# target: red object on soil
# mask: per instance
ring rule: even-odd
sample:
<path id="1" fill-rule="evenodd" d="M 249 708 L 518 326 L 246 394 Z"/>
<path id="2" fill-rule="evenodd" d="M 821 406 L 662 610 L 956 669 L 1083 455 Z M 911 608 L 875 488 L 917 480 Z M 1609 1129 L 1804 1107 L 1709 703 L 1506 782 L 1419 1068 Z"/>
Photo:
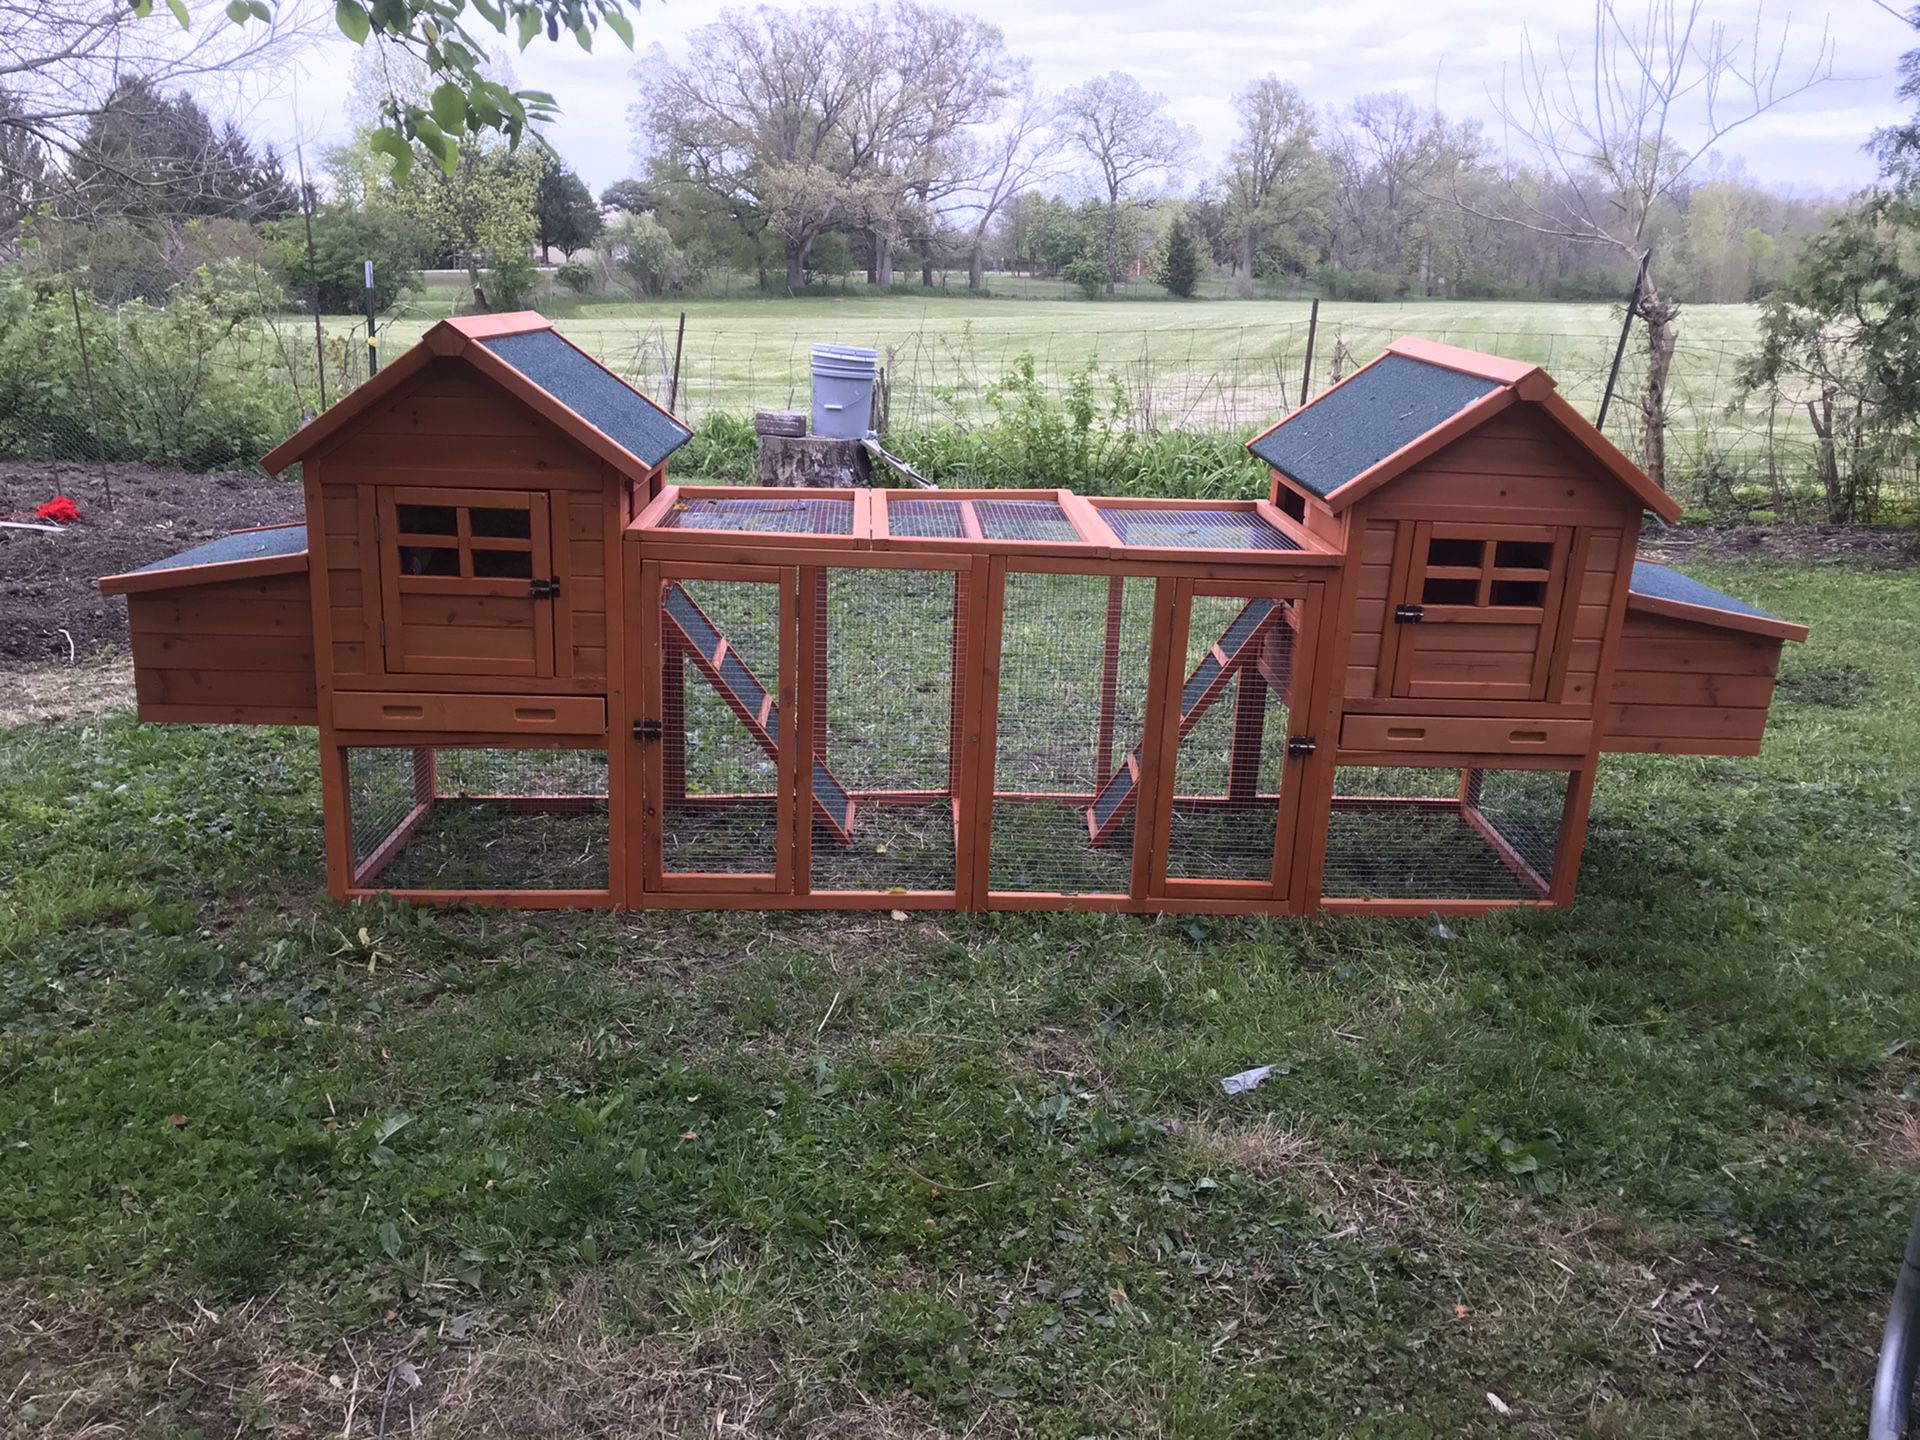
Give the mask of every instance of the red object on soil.
<path id="1" fill-rule="evenodd" d="M 75 523 L 80 517 L 76 504 L 70 498 L 60 495 L 38 507 L 35 513 L 38 520 L 49 521 L 63 525 Z"/>

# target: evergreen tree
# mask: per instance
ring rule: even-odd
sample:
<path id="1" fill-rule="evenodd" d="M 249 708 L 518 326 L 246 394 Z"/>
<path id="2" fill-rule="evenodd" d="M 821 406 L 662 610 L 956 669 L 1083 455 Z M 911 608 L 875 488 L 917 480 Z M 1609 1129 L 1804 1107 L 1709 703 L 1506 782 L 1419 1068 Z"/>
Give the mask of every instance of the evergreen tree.
<path id="1" fill-rule="evenodd" d="M 1175 218 L 1171 224 L 1166 237 L 1165 248 L 1157 278 L 1171 294 L 1181 298 L 1192 298 L 1199 276 L 1200 264 L 1198 248 L 1184 218 Z"/>

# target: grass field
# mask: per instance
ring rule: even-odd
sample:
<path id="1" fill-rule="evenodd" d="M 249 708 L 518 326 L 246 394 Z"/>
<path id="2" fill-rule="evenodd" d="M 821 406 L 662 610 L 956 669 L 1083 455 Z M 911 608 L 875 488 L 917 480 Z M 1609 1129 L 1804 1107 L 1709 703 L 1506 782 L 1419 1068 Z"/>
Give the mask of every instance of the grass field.
<path id="1" fill-rule="evenodd" d="M 1309 304 L 1306 300 L 1116 300 L 969 298 L 962 293 L 669 300 L 650 304 L 541 298 L 561 331 L 653 393 L 665 393 L 679 312 L 687 312 L 681 411 L 691 416 L 807 405 L 809 345 L 818 341 L 872 346 L 889 355 L 894 388 L 893 424 L 908 429 L 979 415 L 981 392 L 1022 353 L 1034 355 L 1043 376 L 1058 381 L 1091 359 L 1120 378 L 1139 421 L 1167 429 L 1244 429 L 1272 422 L 1299 399 Z M 1403 334 L 1439 339 L 1545 365 L 1586 414 L 1596 409 L 1620 326 L 1618 309 L 1603 303 L 1469 302 L 1323 303 L 1314 363 L 1314 390 L 1331 383 L 1338 362 L 1348 372 Z M 1674 382 L 1676 447 L 1697 431 L 1734 436 L 1758 427 L 1759 417 L 1727 417 L 1735 367 L 1754 334 L 1756 306 L 1699 306 L 1685 311 Z M 392 354 L 449 311 L 459 291 L 434 286 L 394 321 L 384 342 Z M 1619 434 L 1631 430 L 1632 406 L 1614 412 Z M 1628 382 L 1640 362 L 1630 348 Z"/>
<path id="2" fill-rule="evenodd" d="M 1920 591 L 1913 571 L 1751 562 L 1690 569 L 1814 630 L 1789 656 L 1765 755 L 1755 760 L 1614 758 L 1603 775 L 1578 905 L 1565 912 L 1429 924 L 1022 916 L 959 918 L 432 913 L 323 903 L 312 734 L 136 725 L 125 715 L 0 731 L 0 1435 L 520 1435 L 680 1433 L 1266 1436 L 1828 1436 L 1860 1432 L 1879 1322 L 1920 1185 L 1919 752 L 1911 698 L 1920 681 Z M 1262 1089 L 1224 1099 L 1218 1078 L 1257 1063 L 1277 1067 Z"/>

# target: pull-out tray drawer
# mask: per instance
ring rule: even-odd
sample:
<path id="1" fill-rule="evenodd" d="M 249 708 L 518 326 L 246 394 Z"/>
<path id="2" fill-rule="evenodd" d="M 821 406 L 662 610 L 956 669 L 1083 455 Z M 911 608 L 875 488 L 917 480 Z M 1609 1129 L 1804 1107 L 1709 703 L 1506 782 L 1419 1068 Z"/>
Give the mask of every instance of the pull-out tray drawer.
<path id="1" fill-rule="evenodd" d="M 585 735 L 603 733 L 606 723 L 605 699 L 598 696 L 543 696 L 388 692 L 348 692 L 333 696 L 335 724 L 339 730 L 363 731 L 470 732 L 507 735 Z"/>
<path id="2" fill-rule="evenodd" d="M 1413 717 L 1353 714 L 1344 717 L 1339 748 L 1348 752 L 1387 753 L 1450 753 L 1480 755 L 1525 754 L 1584 755 L 1591 746 L 1592 722 L 1581 720 L 1522 720 L 1475 717 Z"/>

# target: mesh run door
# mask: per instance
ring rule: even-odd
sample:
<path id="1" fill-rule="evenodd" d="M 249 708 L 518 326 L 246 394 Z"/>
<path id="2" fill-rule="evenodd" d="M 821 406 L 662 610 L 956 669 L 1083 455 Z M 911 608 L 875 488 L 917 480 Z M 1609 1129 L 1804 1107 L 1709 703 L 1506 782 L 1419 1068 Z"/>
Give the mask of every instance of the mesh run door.
<path id="1" fill-rule="evenodd" d="M 634 739 L 640 742 L 642 787 L 640 864 L 644 889 L 657 892 L 785 894 L 793 889 L 793 818 L 799 777 L 797 727 L 789 723 L 795 686 L 796 572 L 791 568 L 648 563 L 642 570 L 642 705 Z"/>
<path id="2" fill-rule="evenodd" d="M 1306 614 L 1314 586 L 1280 589 L 1234 582 L 1177 581 L 1168 652 L 1180 663 L 1164 667 L 1159 749 L 1155 769 L 1156 822 L 1152 843 L 1157 894 L 1281 901 L 1289 896 L 1300 774 L 1311 747 L 1294 745 L 1307 711 L 1303 694 L 1313 670 L 1314 629 Z"/>

